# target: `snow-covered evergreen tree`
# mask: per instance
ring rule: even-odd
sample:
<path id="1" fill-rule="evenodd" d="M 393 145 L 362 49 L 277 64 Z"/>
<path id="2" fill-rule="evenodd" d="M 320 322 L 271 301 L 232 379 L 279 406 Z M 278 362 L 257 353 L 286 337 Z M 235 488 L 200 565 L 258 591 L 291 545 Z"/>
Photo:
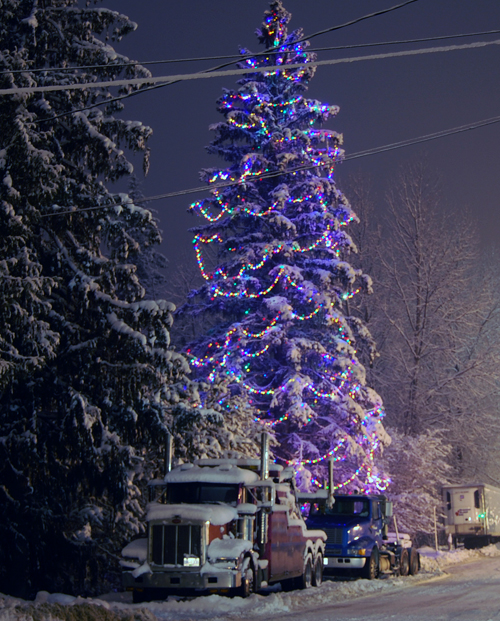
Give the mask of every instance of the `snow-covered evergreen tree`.
<path id="1" fill-rule="evenodd" d="M 164 297 L 171 299 L 166 293 L 166 270 L 168 266 L 168 261 L 165 255 L 159 251 L 156 245 L 148 243 L 147 235 L 147 231 L 142 231 L 141 227 L 132 231 L 127 231 L 131 243 L 135 245 L 139 240 L 141 251 L 134 262 L 137 269 L 137 274 L 141 283 L 145 290 L 146 297 L 155 299 Z M 145 198 L 141 188 L 141 184 L 135 174 L 130 179 L 128 194 L 135 204 L 139 204 L 143 207 L 149 209 L 148 202 Z"/>
<path id="2" fill-rule="evenodd" d="M 185 378 L 189 368 L 185 358 L 168 347 L 173 304 L 147 299 L 136 269 L 138 253 L 160 242 L 160 233 L 150 211 L 134 205 L 129 196 L 112 194 L 106 185 L 134 172 L 126 150 L 148 153 L 146 144 L 151 130 L 139 122 L 119 118 L 123 105 L 102 87 L 79 90 L 9 95 L 0 97 L 0 229 L 2 240 L 0 251 L 0 462 L 0 590 L 29 596 L 38 589 L 90 592 L 105 587 L 100 565 L 110 574 L 121 544 L 142 529 L 138 481 L 154 465 L 155 449 L 169 427 L 181 438 L 185 416 L 200 405 L 195 387 Z M 121 77 L 149 76 L 145 69 L 118 55 L 105 40 L 121 38 L 136 26 L 121 14 L 72 0 L 4 0 L 0 5 L 0 83 L 2 88 L 93 82 Z M 220 427 L 208 412 L 200 411 L 208 434 Z"/>
<path id="3" fill-rule="evenodd" d="M 220 403 L 230 408 L 235 396 L 252 407 L 262 426 L 274 432 L 277 442 L 274 456 L 283 462 L 294 463 L 303 472 L 302 485 L 306 487 L 324 478 L 326 460 L 334 458 L 338 490 L 382 491 L 388 483 L 377 470 L 374 457 L 382 442 L 389 441 L 381 423 L 383 408 L 379 396 L 365 384 L 365 371 L 358 359 L 357 346 L 372 347 L 371 337 L 360 320 L 349 314 L 349 298 L 370 287 L 370 279 L 350 265 L 348 258 L 354 246 L 346 228 L 356 216 L 334 181 L 334 166 L 342 157 L 340 134 L 321 127 L 339 108 L 303 96 L 315 69 L 307 65 L 315 56 L 307 52 L 301 29 L 287 34 L 289 15 L 279 0 L 273 2 L 257 35 L 267 52 L 247 58 L 240 65 L 248 69 L 237 91 L 227 89 L 217 104 L 225 120 L 211 127 L 216 135 L 208 150 L 228 162 L 227 167 L 204 170 L 201 178 L 214 187 L 209 197 L 192 204 L 192 209 L 209 221 L 195 230 L 194 247 L 205 285 L 192 293 L 184 311 L 191 316 L 218 317 L 216 324 L 193 342 L 187 350 L 200 376 L 213 383 L 223 376 L 229 382 L 230 392 Z M 251 69 L 277 65 L 283 69 L 260 73 Z M 293 63 L 304 63 L 304 67 L 287 69 Z"/>

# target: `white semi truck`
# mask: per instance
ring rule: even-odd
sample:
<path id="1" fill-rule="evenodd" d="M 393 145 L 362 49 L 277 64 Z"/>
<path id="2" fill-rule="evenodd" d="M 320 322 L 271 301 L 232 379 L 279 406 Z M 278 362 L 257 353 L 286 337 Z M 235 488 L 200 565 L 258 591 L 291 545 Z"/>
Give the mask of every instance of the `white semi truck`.
<path id="1" fill-rule="evenodd" d="M 284 590 L 321 585 L 326 533 L 308 528 L 300 514 L 294 486 L 295 471 L 273 463 L 269 456 L 267 433 L 263 435 L 262 459 L 203 459 L 171 469 L 168 465 L 166 477 L 152 486 L 156 492 L 147 509 L 147 537 L 133 542 L 122 551 L 123 583 L 126 590 L 132 591 L 134 602 L 165 598 L 172 594 L 193 594 L 203 591 L 218 593 L 232 592 L 245 597 L 268 585 L 279 582 Z"/>
<path id="2" fill-rule="evenodd" d="M 445 517 L 445 530 L 447 535 L 451 534 L 455 545 L 462 541 L 465 547 L 470 549 L 481 547 L 500 540 L 500 489 L 486 484 L 478 483 L 474 484 L 460 484 L 443 486 L 442 493 Z"/>

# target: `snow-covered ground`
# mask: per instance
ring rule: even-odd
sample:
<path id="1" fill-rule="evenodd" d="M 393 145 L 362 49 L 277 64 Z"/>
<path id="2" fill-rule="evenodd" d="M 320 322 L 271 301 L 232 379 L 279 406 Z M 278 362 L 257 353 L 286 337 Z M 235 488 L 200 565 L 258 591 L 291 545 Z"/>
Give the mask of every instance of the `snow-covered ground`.
<path id="1" fill-rule="evenodd" d="M 500 543 L 493 544 L 477 550 L 467 550 L 463 548 L 450 551 L 443 551 L 441 550 L 437 552 L 432 548 L 427 547 L 419 549 L 421 557 L 422 570 L 428 575 L 430 573 L 437 573 L 441 572 L 448 566 L 460 563 L 471 562 L 479 559 L 483 557 L 495 557 L 500 556 Z"/>
<path id="2" fill-rule="evenodd" d="M 155 602 L 133 605 L 129 593 L 109 593 L 97 599 L 75 598 L 64 594 L 40 592 L 33 603 L 6 596 L 0 595 L 0 620 L 5 621 L 75 621 L 79 619 L 101 621 L 152 621 L 158 620 L 173 621 L 209 620 L 213 621 L 232 620 L 236 621 L 241 617 L 250 617 L 267 621 L 271 616 L 308 610 L 350 599 L 383 592 L 387 593 L 410 587 L 428 580 L 434 580 L 445 575 L 446 567 L 478 560 L 484 557 L 500 556 L 500 543 L 477 550 L 435 551 L 429 548 L 421 548 L 422 570 L 417 576 L 402 578 L 389 578 L 375 581 L 359 580 L 342 581 L 328 580 L 319 588 L 286 593 L 275 590 L 246 599 L 212 595 L 184 600 L 173 598 L 165 602 Z"/>

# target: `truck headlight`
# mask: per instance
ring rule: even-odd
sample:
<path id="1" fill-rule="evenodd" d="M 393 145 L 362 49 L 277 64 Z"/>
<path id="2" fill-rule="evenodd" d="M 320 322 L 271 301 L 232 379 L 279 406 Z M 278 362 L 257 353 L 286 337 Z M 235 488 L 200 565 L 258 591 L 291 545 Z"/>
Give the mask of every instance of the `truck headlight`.
<path id="1" fill-rule="evenodd" d="M 350 547 L 348 549 L 348 553 L 349 555 L 358 556 L 366 556 L 366 549 L 364 548 Z"/>

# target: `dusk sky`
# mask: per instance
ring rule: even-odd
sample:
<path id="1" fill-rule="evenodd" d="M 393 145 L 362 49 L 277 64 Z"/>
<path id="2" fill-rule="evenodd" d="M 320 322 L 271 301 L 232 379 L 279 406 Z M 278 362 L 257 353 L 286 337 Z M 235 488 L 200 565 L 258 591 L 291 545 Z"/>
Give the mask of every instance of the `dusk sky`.
<path id="1" fill-rule="evenodd" d="M 340 114 L 326 125 L 343 134 L 346 155 L 472 123 L 500 115 L 500 44 L 481 48 L 319 67 L 310 85 L 308 97 L 340 106 Z M 426 158 L 430 170 L 440 176 L 444 202 L 456 213 L 467 207 L 477 223 L 484 247 L 500 248 L 500 122 L 488 126 L 417 145 L 342 163 L 336 170 L 340 184 L 353 174 L 366 176 L 374 186 L 377 209 L 383 210 L 383 197 L 402 165 Z M 241 45 L 253 51 L 262 50 L 254 33 L 270 3 L 266 0 L 142 0 L 104 0 L 103 6 L 120 11 L 138 23 L 138 29 L 114 47 L 134 60 L 149 61 L 235 54 Z M 199 168 L 219 166 L 218 158 L 207 155 L 204 148 L 212 138 L 208 126 L 223 119 L 214 106 L 223 88 L 236 88 L 236 76 L 173 84 L 127 99 L 124 117 L 150 125 L 154 132 L 151 142 L 151 169 L 141 188 L 146 197 L 200 186 Z M 500 30 L 500 0 L 419 0 L 406 7 L 312 39 L 311 48 L 381 42 Z M 302 28 L 307 35 L 398 4 L 403 0 L 284 0 L 284 6 L 293 14 L 289 29 Z M 203 197 L 201 193 L 150 202 L 150 207 L 157 210 L 164 236 L 163 251 L 174 264 L 178 253 L 189 249 L 192 236 L 187 229 L 202 222 L 186 212 L 191 202 Z M 413 44 L 318 52 L 318 60 L 384 53 L 426 47 L 461 45 L 478 41 L 500 40 L 500 33 Z M 154 65 L 149 67 L 155 76 L 201 71 L 225 61 L 210 61 Z"/>

